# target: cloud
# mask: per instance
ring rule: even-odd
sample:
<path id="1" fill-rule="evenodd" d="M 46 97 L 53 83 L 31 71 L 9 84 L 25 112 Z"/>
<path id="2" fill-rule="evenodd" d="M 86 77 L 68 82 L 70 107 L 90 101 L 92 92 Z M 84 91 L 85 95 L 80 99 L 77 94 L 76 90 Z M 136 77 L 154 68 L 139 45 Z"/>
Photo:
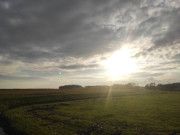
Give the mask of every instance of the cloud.
<path id="1" fill-rule="evenodd" d="M 159 64 L 161 65 L 169 65 L 180 64 L 180 60 L 174 60 L 173 61 L 163 62 Z"/>
<path id="2" fill-rule="evenodd" d="M 4 80 L 8 80 L 21 81 L 33 81 L 42 80 L 43 78 L 38 77 L 24 76 L 18 76 L 4 75 L 0 75 L 0 81 Z"/>
<path id="3" fill-rule="evenodd" d="M 109 44 L 112 43 L 116 36 L 112 31 L 106 28 L 102 28 L 101 25 L 103 21 L 99 21 L 98 18 L 102 18 L 102 20 L 106 20 L 106 14 L 111 14 L 111 4 L 106 6 L 105 2 L 101 2 L 97 3 L 93 1 L 83 1 L 69 2 L 62 0 L 54 2 L 45 1 L 31 2 L 24 2 L 19 0 L 15 2 L 11 2 L 11 8 L 8 10 L 1 9 L 0 13 L 1 25 L 1 31 L 3 34 L 0 39 L 1 45 L 1 54 L 4 55 L 6 54 L 8 58 L 12 59 L 16 59 L 29 62 L 40 60 L 58 58 L 70 56 L 77 57 L 81 57 L 93 55 L 105 52 L 115 50 L 111 48 L 110 49 Z M 101 5 L 101 9 L 96 5 Z"/>
<path id="4" fill-rule="evenodd" d="M 162 62 L 157 60 L 162 57 L 165 63 L 169 62 L 178 61 L 179 56 L 178 55 L 177 49 L 180 43 L 180 2 L 173 0 L 169 0 L 165 2 L 161 0 L 145 1 L 147 0 L 115 0 L 111 1 L 107 0 L 83 0 L 69 1 L 65 0 L 51 1 L 47 0 L 29 1 L 15 0 L 17 1 L 0 1 L 0 67 L 2 76 L 0 78 L 8 79 L 7 75 L 13 78 L 16 73 L 21 74 L 25 70 L 32 70 L 32 72 L 36 70 L 51 71 L 59 70 L 70 71 L 74 71 L 90 69 L 101 69 L 101 62 L 105 60 L 109 55 L 123 47 L 131 48 L 135 49 L 137 53 L 133 56 L 137 59 L 141 56 L 143 61 L 151 61 L 148 59 L 153 59 L 159 62 L 157 65 Z M 168 48 L 172 48 L 169 52 Z M 27 74 L 31 77 L 30 73 Z"/>
<path id="5" fill-rule="evenodd" d="M 153 65 L 153 66 L 146 66 L 146 67 L 142 68 L 142 70 L 148 70 L 148 71 L 153 71 L 156 72 L 156 71 L 163 71 L 163 72 L 167 70 L 168 71 L 168 70 L 171 71 L 177 69 L 177 67 L 175 67 L 175 65 L 173 65 L 175 62 L 173 61 L 173 63 L 171 63 L 171 65 L 166 65 L 166 64 L 169 64 L 169 63 L 160 63 L 161 64 Z M 166 66 L 165 65 L 166 65 Z"/>
<path id="6" fill-rule="evenodd" d="M 144 72 L 140 72 L 138 73 L 132 73 L 131 76 L 139 78 L 142 78 L 143 76 L 144 79 L 152 77 L 156 77 L 164 75 L 166 73 L 156 73 Z"/>
<path id="7" fill-rule="evenodd" d="M 9 2 L 5 1 L 0 1 L 0 7 L 4 8 L 5 9 L 9 9 L 10 7 L 10 6 Z"/>
<path id="8" fill-rule="evenodd" d="M 89 69 L 97 68 L 100 66 L 97 64 L 91 64 L 87 65 L 81 64 L 74 64 L 72 65 L 62 65 L 59 67 L 60 69 L 69 70 L 76 70 Z"/>
<path id="9" fill-rule="evenodd" d="M 157 39 L 154 42 L 153 40 L 154 46 L 149 49 L 150 50 L 151 50 L 161 47 L 171 46 L 176 45 L 180 43 L 180 38 L 179 40 L 180 34 L 180 23 L 179 25 L 180 19 L 180 8 L 179 8 L 177 9 L 176 9 L 170 12 L 166 12 L 162 13 L 162 14 L 161 18 L 165 18 L 167 19 L 166 22 L 170 21 L 169 22 L 169 27 L 162 37 Z"/>
<path id="10" fill-rule="evenodd" d="M 178 46 L 180 43 L 180 38 L 179 40 L 180 34 L 180 23 L 179 25 L 180 17 L 180 8 L 174 8 L 170 10 L 163 10 L 159 12 L 159 14 L 152 16 L 146 20 L 140 23 L 140 28 L 133 34 L 138 37 L 143 35 L 145 37 L 150 37 L 151 39 L 151 41 L 147 47 L 135 55 L 135 57 L 144 56 L 148 55 L 149 53 L 162 48 L 162 49 L 173 46 Z"/>
<path id="11" fill-rule="evenodd" d="M 110 1 L 96 1 L 92 0 L 88 1 L 87 0 L 83 1 L 69 2 L 63 0 L 51 2 L 48 1 L 28 2 L 18 0 L 15 2 L 12 1 L 7 3 L 10 5 L 8 10 L 4 9 L 0 9 L 1 31 L 4 35 L 0 37 L 1 54 L 4 55 L 10 59 L 19 60 L 25 62 L 33 62 L 50 60 L 59 58 L 60 59 L 67 57 L 90 57 L 97 55 L 115 51 L 123 45 L 122 43 L 117 43 L 129 35 L 133 38 L 137 39 L 142 36 L 146 36 L 150 37 L 155 36 L 153 31 L 157 31 L 158 27 L 161 26 L 162 20 L 166 23 L 169 22 L 170 26 L 162 38 L 155 39 L 153 38 L 154 47 L 163 46 L 166 41 L 166 44 L 178 42 L 179 33 L 177 28 L 179 28 L 179 8 L 172 11 L 159 11 L 160 16 L 150 15 L 148 14 L 149 10 L 152 10 L 151 4 L 155 10 L 161 2 L 142 3 L 142 1 L 123 0 L 117 1 L 118 0 Z M 103 28 L 101 24 L 110 24 L 115 22 L 117 26 L 117 31 L 114 31 L 107 27 Z M 168 17 L 173 16 L 175 17 Z"/>
<path id="12" fill-rule="evenodd" d="M 179 53 L 175 55 L 171 58 L 174 59 L 180 60 L 180 53 Z"/>
<path id="13" fill-rule="evenodd" d="M 50 2 L 46 0 L 44 1 L 40 0 L 36 2 L 28 2 L 17 0 L 16 2 L 10 1 L 9 3 L 10 5 L 9 10 L 1 9 L 0 8 L 1 32 L 4 35 L 0 37 L 0 47 L 3 48 L 0 52 L 2 55 L 6 55 L 10 59 L 19 60 L 25 62 L 33 62 L 49 60 L 58 58 L 62 59 L 69 56 L 74 57 L 91 57 L 95 55 L 103 54 L 108 52 L 112 52 L 121 47 L 122 45 L 120 44 L 114 48 L 113 44 L 119 40 L 118 34 L 109 28 L 103 28 L 101 24 L 107 24 L 114 23 L 110 20 L 115 17 L 114 13 L 115 14 L 125 9 L 124 6 L 138 6 L 139 2 L 129 0 L 113 1 L 97 1 L 99 2 L 93 0 L 89 1 L 85 0 L 85 1 L 68 2 L 64 0 Z M 125 18 L 126 14 L 131 14 L 131 12 L 126 11 L 121 18 L 125 21 L 129 21 Z"/>

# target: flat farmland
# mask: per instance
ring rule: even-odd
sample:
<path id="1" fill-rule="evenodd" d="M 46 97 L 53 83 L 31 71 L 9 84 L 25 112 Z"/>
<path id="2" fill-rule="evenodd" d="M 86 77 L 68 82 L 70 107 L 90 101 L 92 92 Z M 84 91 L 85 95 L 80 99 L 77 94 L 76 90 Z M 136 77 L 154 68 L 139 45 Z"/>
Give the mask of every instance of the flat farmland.
<path id="1" fill-rule="evenodd" d="M 74 135 L 111 135 L 132 134 L 136 135 L 140 134 L 144 135 L 147 134 L 154 135 L 158 134 L 161 135 L 180 134 L 180 93 L 174 91 L 142 90 L 97 90 L 80 89 L 72 90 L 48 90 L 28 90 L 28 92 L 17 93 L 17 91 L 10 90 L 5 93 L 2 89 L 1 94 L 1 116 L 5 121 L 9 123 L 9 130 L 15 131 L 14 134 L 35 135 Z"/>

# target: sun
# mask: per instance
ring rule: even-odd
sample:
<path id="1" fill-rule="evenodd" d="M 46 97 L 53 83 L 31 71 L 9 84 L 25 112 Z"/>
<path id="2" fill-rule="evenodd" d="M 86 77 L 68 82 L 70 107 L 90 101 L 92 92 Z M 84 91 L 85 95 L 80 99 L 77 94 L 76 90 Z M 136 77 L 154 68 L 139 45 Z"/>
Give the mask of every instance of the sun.
<path id="1" fill-rule="evenodd" d="M 132 58 L 130 57 L 132 56 L 131 51 L 132 50 L 124 48 L 120 50 L 113 53 L 112 56 L 107 59 L 104 64 L 105 68 L 108 69 L 108 75 L 114 80 L 116 80 L 120 78 L 118 77 L 125 75 L 135 72 L 137 69 L 135 62 L 136 61 Z"/>

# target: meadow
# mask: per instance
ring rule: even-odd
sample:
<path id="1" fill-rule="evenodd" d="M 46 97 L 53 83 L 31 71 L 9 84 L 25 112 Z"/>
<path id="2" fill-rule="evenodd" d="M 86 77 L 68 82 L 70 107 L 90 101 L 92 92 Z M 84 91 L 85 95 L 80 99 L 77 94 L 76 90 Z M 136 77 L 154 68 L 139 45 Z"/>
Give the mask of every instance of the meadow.
<path id="1" fill-rule="evenodd" d="M 86 89 L 61 90 L 51 89 L 41 89 L 37 90 L 33 89 L 21 90 L 16 89 L 12 90 L 0 90 L 0 102 L 1 120 L 1 124 L 8 134 L 35 135 L 122 135 L 167 135 L 180 134 L 180 93 L 177 91 L 163 91 L 155 90 L 133 89 L 126 89 L 100 90 L 96 89 L 92 90 Z"/>

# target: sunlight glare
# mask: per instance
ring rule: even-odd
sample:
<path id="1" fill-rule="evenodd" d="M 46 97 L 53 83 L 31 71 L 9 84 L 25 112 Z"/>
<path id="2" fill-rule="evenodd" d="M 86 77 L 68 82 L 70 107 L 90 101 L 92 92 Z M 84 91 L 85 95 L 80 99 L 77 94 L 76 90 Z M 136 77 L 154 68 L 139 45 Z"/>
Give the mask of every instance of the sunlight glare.
<path id="1" fill-rule="evenodd" d="M 120 76 L 129 74 L 134 72 L 137 70 L 136 66 L 135 61 L 132 57 L 131 59 L 131 50 L 129 49 L 124 48 L 124 49 L 119 50 L 112 54 L 112 56 L 105 61 L 105 68 L 108 69 L 108 75 L 114 80 L 120 79 L 119 78 Z"/>

